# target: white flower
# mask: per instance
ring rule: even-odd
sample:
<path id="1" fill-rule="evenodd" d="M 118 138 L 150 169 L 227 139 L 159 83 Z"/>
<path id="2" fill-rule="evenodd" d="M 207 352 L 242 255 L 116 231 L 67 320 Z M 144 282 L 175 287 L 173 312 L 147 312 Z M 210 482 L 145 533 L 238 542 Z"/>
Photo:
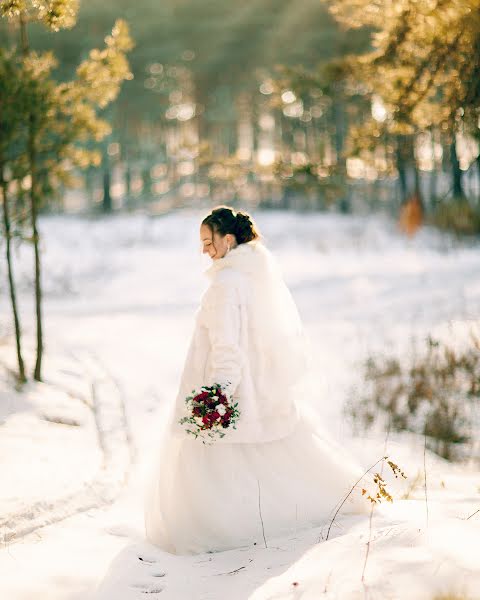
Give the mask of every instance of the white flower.
<path id="1" fill-rule="evenodd" d="M 222 404 L 218 404 L 215 408 L 216 411 L 222 416 L 226 413 L 226 409 L 224 405 Z"/>
<path id="2" fill-rule="evenodd" d="M 217 401 L 218 401 L 218 396 L 212 396 L 212 400 Z"/>

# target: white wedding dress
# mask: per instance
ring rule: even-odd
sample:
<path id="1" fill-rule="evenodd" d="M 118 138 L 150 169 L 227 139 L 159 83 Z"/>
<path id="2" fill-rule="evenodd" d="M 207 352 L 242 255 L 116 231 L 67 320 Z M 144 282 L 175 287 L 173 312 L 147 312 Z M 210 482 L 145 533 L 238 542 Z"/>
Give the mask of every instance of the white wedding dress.
<path id="1" fill-rule="evenodd" d="M 284 439 L 256 444 L 220 444 L 205 445 L 194 439 L 179 440 L 173 437 L 165 440 L 162 452 L 162 462 L 151 481 L 147 494 L 145 512 L 147 537 L 154 544 L 169 552 L 177 554 L 190 554 L 263 544 L 263 533 L 267 540 L 282 534 L 294 535 L 298 529 L 327 523 L 338 505 L 362 474 L 361 470 L 355 468 L 340 448 L 316 433 L 306 420 L 301 420 L 295 432 Z M 369 513 L 370 506 L 357 489 L 346 502 L 341 513 Z"/>
<path id="2" fill-rule="evenodd" d="M 177 554 L 189 554 L 223 550 L 256 544 L 280 535 L 292 535 L 301 528 L 327 523 L 338 505 L 362 476 L 362 470 L 343 449 L 315 425 L 317 418 L 307 413 L 307 408 L 295 400 L 298 390 L 295 386 L 300 374 L 301 356 L 298 313 L 289 293 L 273 263 L 272 255 L 262 245 L 247 243 L 230 252 L 227 258 L 217 260 L 211 270 L 215 285 L 215 294 L 207 294 L 199 311 L 177 398 L 160 441 L 160 447 L 145 490 L 145 526 L 147 539 L 164 550 Z M 239 408 L 244 407 L 244 428 L 240 416 L 238 430 L 220 441 L 208 444 L 185 434 L 177 425 L 187 392 L 218 379 L 225 354 L 239 356 L 238 360 L 228 362 L 229 380 L 239 381 Z M 341 512 L 368 514 L 370 506 L 358 485 L 346 500 Z M 227 339 L 230 330 L 245 332 L 221 353 L 209 352 L 207 328 L 218 328 L 211 339 Z M 238 313 L 238 297 L 232 299 L 231 310 L 224 307 L 237 283 L 248 296 Z M 212 355 L 219 364 L 202 363 L 202 357 Z M 245 387 L 242 380 L 254 381 L 255 386 Z M 230 295 L 221 293 L 223 280 Z M 263 262 L 265 268 L 254 275 Z M 242 370 L 234 371 L 242 361 Z"/>

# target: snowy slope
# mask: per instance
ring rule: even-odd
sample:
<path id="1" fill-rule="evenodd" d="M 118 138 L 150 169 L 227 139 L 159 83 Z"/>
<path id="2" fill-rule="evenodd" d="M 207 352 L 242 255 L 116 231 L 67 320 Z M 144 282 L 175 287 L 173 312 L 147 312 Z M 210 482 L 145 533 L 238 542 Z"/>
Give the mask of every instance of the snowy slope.
<path id="1" fill-rule="evenodd" d="M 390 436 L 386 450 L 410 477 L 404 484 L 391 483 L 396 501 L 386 515 L 374 514 L 372 543 L 363 587 L 361 577 L 368 534 L 368 521 L 343 521 L 335 524 L 333 538 L 319 545 L 320 531 L 292 532 L 291 539 L 269 540 L 268 548 L 257 547 L 195 557 L 168 556 L 143 542 L 142 497 L 145 475 L 155 451 L 164 407 L 174 397 L 193 320 L 193 313 L 206 282 L 201 274 L 209 259 L 200 255 L 197 229 L 201 212 L 185 211 L 154 219 L 139 215 L 90 220 L 74 217 L 50 217 L 42 220 L 44 266 L 47 357 L 58 352 L 92 355 L 116 383 L 124 399 L 137 457 L 128 485 L 114 505 L 92 509 L 40 530 L 0 549 L 0 597 L 15 600 L 27 598 L 125 600 L 151 592 L 173 600 L 185 599 L 348 598 L 431 598 L 444 591 L 468 592 L 471 598 L 479 597 L 479 514 L 464 520 L 480 506 L 480 478 L 477 466 L 457 468 L 427 453 L 429 481 L 429 520 L 427 525 L 423 486 L 423 443 L 410 436 Z M 341 411 L 348 392 L 360 379 L 360 360 L 373 350 L 408 352 L 413 333 L 420 339 L 428 332 L 461 340 L 471 326 L 478 327 L 480 299 L 480 246 L 457 243 L 433 231 L 423 231 L 412 241 L 399 236 L 392 225 L 378 216 L 371 218 L 260 212 L 255 215 L 269 245 L 279 259 L 310 336 L 317 366 L 315 375 L 318 392 L 310 401 L 322 423 L 352 450 L 366 467 L 384 453 L 384 434 L 354 439 Z M 26 339 L 33 336 L 29 249 L 23 248 L 17 258 Z M 82 472 L 68 465 L 82 453 L 73 447 L 61 457 L 65 471 L 79 478 Z M 8 307 L 4 293 L 0 301 L 0 337 L 8 332 Z M 28 464 L 22 460 L 18 475 L 26 488 L 32 479 Z M 1 501 L 11 497 L 2 485 Z"/>

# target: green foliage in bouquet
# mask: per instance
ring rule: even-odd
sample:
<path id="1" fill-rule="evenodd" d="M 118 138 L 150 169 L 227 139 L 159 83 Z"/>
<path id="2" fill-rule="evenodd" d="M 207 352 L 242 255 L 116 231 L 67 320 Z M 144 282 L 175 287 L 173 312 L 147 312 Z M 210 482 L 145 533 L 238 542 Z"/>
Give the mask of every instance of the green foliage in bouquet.
<path id="1" fill-rule="evenodd" d="M 212 440 L 225 437 L 225 429 L 231 428 L 236 429 L 236 423 L 240 415 L 238 407 L 238 403 L 234 403 L 232 398 L 228 399 L 220 384 L 215 383 L 211 386 L 202 386 L 199 393 L 192 389 L 192 395 L 188 396 L 185 400 L 189 415 L 180 419 L 179 423 L 186 426 L 186 432 L 192 435 L 196 438 L 201 438 L 205 444 L 205 440 Z"/>

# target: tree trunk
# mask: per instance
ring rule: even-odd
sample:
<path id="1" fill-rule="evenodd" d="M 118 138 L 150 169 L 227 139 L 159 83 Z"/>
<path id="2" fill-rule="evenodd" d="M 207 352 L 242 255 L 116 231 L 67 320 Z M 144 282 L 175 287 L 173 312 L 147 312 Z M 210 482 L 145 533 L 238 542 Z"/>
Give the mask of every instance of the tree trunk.
<path id="1" fill-rule="evenodd" d="M 406 168 L 405 145 L 405 140 L 404 136 L 397 135 L 396 158 L 396 165 L 398 174 L 398 178 L 400 189 L 400 196 L 401 204 L 405 203 L 408 197 L 407 173 Z"/>
<path id="2" fill-rule="evenodd" d="M 432 130 L 431 141 L 431 148 L 433 160 L 432 169 L 430 177 L 430 188 L 429 192 L 430 200 L 430 204 L 429 208 L 432 209 L 436 202 L 438 193 L 437 192 L 437 162 L 435 159 L 435 141 L 433 132 Z"/>
<path id="3" fill-rule="evenodd" d="M 346 114 L 342 92 L 337 86 L 332 107 L 333 119 L 335 124 L 334 139 L 334 144 L 336 156 L 336 161 L 337 165 L 343 172 L 346 171 L 346 159 L 344 155 L 344 146 L 347 126 L 346 121 Z"/>
<path id="4" fill-rule="evenodd" d="M 11 233 L 9 209 L 9 202 L 7 186 L 3 174 L 3 167 L 0 170 L 0 185 L 2 190 L 3 202 L 3 216 L 6 245 L 6 256 L 8 271 L 9 291 L 14 321 L 18 369 L 18 380 L 23 383 L 26 382 L 25 370 L 21 347 L 21 329 L 19 315 L 17 307 L 15 283 L 13 271 L 13 267 L 11 253 Z"/>
<path id="5" fill-rule="evenodd" d="M 480 193 L 480 153 L 476 158 L 477 169 L 477 173 L 478 189 Z M 479 193 L 479 198 L 477 199 L 477 203 L 480 203 L 480 195 Z"/>
<path id="6" fill-rule="evenodd" d="M 34 247 L 35 263 L 35 297 L 36 319 L 36 334 L 37 348 L 34 375 L 34 380 L 41 381 L 41 371 L 43 352 L 42 302 L 41 275 L 39 244 L 39 237 L 37 225 L 37 215 L 38 201 L 36 191 L 37 181 L 36 164 L 35 119 L 33 113 L 31 113 L 29 119 L 27 150 L 31 180 L 30 195 L 30 207 L 32 234 Z M 28 54 L 29 50 L 29 45 L 25 21 L 22 14 L 20 16 L 20 30 L 22 53 L 25 58 Z"/>
<path id="7" fill-rule="evenodd" d="M 141 175 L 142 177 L 142 196 L 147 202 L 151 200 L 152 196 L 152 187 L 151 166 L 151 162 L 149 157 L 146 158 L 147 163 L 142 169 Z M 177 174 L 174 175 L 177 176 Z"/>
<path id="8" fill-rule="evenodd" d="M 110 213 L 112 210 L 112 203 L 110 187 L 111 185 L 110 166 L 107 152 L 104 149 L 103 158 L 103 196 L 102 207 L 104 213 Z"/>
<path id="9" fill-rule="evenodd" d="M 39 236 L 37 224 L 37 217 L 38 201 L 36 191 L 36 151 L 34 133 L 34 120 L 31 116 L 30 123 L 28 148 L 30 168 L 31 180 L 30 198 L 31 202 L 31 223 L 34 248 L 35 272 L 35 298 L 36 320 L 36 336 L 37 348 L 36 361 L 34 373 L 34 379 L 41 382 L 41 371 L 43 351 L 42 303 L 41 270 L 39 243 Z"/>
<path id="10" fill-rule="evenodd" d="M 343 89 L 337 86 L 332 108 L 335 127 L 335 132 L 334 136 L 337 170 L 343 182 L 346 181 L 346 176 L 347 172 L 346 165 L 346 157 L 344 151 L 346 133 L 348 128 Z M 344 189 L 338 200 L 339 208 L 342 213 L 347 213 L 351 212 L 349 192 L 348 186 L 344 186 Z"/>
<path id="11" fill-rule="evenodd" d="M 459 199 L 465 198 L 462 182 L 462 172 L 460 168 L 456 147 L 456 142 L 454 137 L 450 144 L 450 156 L 452 171 L 452 179 L 453 197 Z"/>
<path id="12" fill-rule="evenodd" d="M 416 162 L 414 158 L 413 166 L 414 178 L 414 187 L 415 193 L 419 198 L 422 196 L 421 192 L 420 171 Z"/>
<path id="13" fill-rule="evenodd" d="M 125 168 L 124 172 L 125 180 L 125 190 L 124 205 L 126 208 L 131 210 L 133 207 L 133 202 L 131 186 L 132 176 L 132 171 L 131 166 L 128 160 L 125 163 Z"/>

